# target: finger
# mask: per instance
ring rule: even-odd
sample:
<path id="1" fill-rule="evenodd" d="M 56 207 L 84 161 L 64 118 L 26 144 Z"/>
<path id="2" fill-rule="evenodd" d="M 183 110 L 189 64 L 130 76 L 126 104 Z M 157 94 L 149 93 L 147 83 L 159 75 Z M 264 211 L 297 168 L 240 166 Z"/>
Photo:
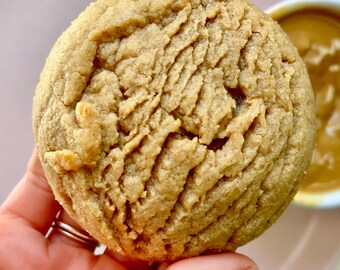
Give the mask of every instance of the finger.
<path id="1" fill-rule="evenodd" d="M 27 172 L 9 196 L 0 209 L 0 215 L 16 220 L 18 222 L 24 223 L 44 234 L 47 232 L 53 220 L 60 209 L 59 205 L 55 200 L 53 193 L 45 177 L 44 172 L 38 157 L 37 150 L 35 149 L 30 160 L 27 168 Z"/>
<path id="2" fill-rule="evenodd" d="M 75 247 L 84 248 L 91 251 L 92 251 L 96 250 L 94 249 L 100 244 L 96 243 L 79 240 L 76 236 L 76 238 L 72 237 L 72 232 L 70 236 L 70 234 L 66 232 L 66 234 L 64 229 L 59 228 L 59 226 L 55 226 L 57 227 L 51 231 L 47 237 L 49 240 L 50 244 L 57 243 L 62 243 Z M 55 221 L 56 222 L 60 221 L 67 226 L 71 227 L 72 231 L 74 230 L 80 232 L 84 237 L 91 236 L 78 224 L 63 210 L 62 209 L 59 215 Z M 95 241 L 94 238 L 93 241 Z"/>
<path id="3" fill-rule="evenodd" d="M 241 254 L 235 253 L 225 253 L 227 254 L 209 255 L 185 259 L 172 264 L 168 267 L 161 266 L 159 269 L 176 270 L 204 270 L 208 269 L 221 270 L 257 270 L 258 268 L 252 260 L 245 256 Z"/>
<path id="4" fill-rule="evenodd" d="M 48 245 L 48 252 L 51 263 L 55 267 L 52 269 L 70 269 L 93 270 L 127 270 L 129 269 L 109 256 L 108 255 L 96 256 L 92 253 L 86 250 L 72 247 L 67 245 L 62 245 Z"/>

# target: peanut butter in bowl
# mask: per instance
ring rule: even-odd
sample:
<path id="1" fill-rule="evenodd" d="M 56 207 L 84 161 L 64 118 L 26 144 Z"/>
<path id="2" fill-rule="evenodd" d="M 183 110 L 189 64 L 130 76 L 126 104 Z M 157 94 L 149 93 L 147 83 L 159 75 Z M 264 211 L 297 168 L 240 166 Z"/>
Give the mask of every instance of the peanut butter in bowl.
<path id="1" fill-rule="evenodd" d="M 295 202 L 300 205 L 316 207 L 331 207 L 340 206 L 340 16 L 339 12 L 340 8 L 340 2 L 334 1 L 292 1 L 286 1 L 273 8 L 269 13 L 276 20 L 291 39 L 305 63 L 312 83 L 315 99 L 317 122 L 317 135 L 315 148 L 311 164 L 307 172 L 306 176 L 298 193 L 295 198 Z"/>

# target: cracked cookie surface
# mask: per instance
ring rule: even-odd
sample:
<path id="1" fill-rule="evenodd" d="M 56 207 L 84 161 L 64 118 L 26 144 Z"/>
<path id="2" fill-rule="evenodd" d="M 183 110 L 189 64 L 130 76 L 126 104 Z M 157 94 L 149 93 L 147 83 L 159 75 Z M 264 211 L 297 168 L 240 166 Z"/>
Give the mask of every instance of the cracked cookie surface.
<path id="1" fill-rule="evenodd" d="M 306 70 L 297 52 L 279 26 L 261 11 L 245 0 L 118 0 L 99 0 L 87 8 L 57 42 L 47 61 L 34 97 L 33 120 L 35 139 L 43 166 L 56 197 L 70 215 L 92 235 L 111 249 L 129 256 L 152 261 L 172 260 L 208 252 L 233 250 L 257 237 L 279 217 L 294 196 L 309 164 L 314 142 L 314 110 L 313 95 Z"/>

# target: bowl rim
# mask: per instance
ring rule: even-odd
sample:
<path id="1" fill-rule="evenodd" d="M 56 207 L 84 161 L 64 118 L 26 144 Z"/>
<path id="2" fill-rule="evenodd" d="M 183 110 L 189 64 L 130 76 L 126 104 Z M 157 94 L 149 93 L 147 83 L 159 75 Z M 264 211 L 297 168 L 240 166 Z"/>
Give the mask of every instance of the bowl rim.
<path id="1" fill-rule="evenodd" d="M 290 14 L 300 11 L 304 9 L 321 9 L 335 14 L 340 15 L 340 0 L 283 0 L 271 6 L 264 11 L 275 20 L 278 20 Z M 293 204 L 304 207 L 322 209 L 328 209 L 333 208 L 340 207 L 340 189 L 333 190 L 317 193 L 303 191 L 299 190 L 295 196 L 293 202 Z"/>
<path id="2" fill-rule="evenodd" d="M 283 0 L 276 3 L 265 10 L 265 12 L 271 16 L 275 20 L 282 18 L 290 14 L 307 8 L 310 9 L 322 9 L 340 16 L 340 0 Z"/>
<path id="3" fill-rule="evenodd" d="M 321 193 L 315 193 L 302 191 L 298 191 L 294 198 L 293 203 L 294 204 L 305 207 L 312 208 L 327 209 L 340 207 L 340 190 L 336 189 L 331 191 Z"/>

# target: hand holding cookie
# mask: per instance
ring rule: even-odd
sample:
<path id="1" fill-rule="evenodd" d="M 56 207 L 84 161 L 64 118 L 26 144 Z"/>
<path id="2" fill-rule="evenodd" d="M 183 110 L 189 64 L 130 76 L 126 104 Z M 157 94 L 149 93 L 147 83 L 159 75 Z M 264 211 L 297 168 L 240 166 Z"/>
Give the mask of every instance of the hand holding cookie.
<path id="1" fill-rule="evenodd" d="M 278 24 L 247 0 L 168 0 L 164 1 L 144 0 L 98 0 L 88 7 L 59 39 L 50 53 L 37 88 L 33 109 L 33 120 L 35 139 L 42 165 L 56 198 L 71 217 L 96 239 L 113 251 L 131 257 L 153 262 L 171 261 L 203 254 L 233 251 L 262 234 L 284 211 L 297 191 L 309 165 L 314 145 L 315 133 L 315 116 L 313 94 L 307 71 L 296 49 Z"/>

